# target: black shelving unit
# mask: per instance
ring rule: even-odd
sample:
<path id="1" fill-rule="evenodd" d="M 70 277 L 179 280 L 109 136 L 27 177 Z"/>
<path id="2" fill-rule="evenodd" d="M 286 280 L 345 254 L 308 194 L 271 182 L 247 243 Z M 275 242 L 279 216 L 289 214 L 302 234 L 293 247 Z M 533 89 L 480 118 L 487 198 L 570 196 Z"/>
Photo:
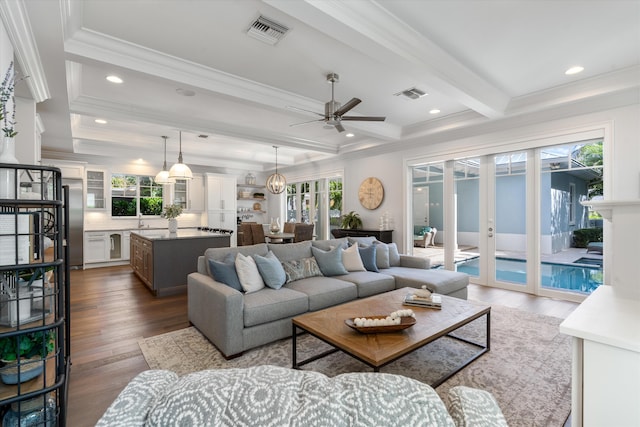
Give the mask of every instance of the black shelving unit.
<path id="1" fill-rule="evenodd" d="M 3 426 L 41 425 L 46 426 L 65 426 L 70 358 L 69 290 L 70 286 L 67 239 L 68 235 L 68 188 L 62 186 L 61 172 L 58 168 L 30 165 L 0 164 L 0 358 L 7 346 L 15 346 L 29 340 L 35 352 L 41 355 L 31 359 L 26 355 L 18 355 L 15 362 L 0 362 L 0 414 Z M 24 382 L 16 382 L 18 378 L 34 377 Z"/>

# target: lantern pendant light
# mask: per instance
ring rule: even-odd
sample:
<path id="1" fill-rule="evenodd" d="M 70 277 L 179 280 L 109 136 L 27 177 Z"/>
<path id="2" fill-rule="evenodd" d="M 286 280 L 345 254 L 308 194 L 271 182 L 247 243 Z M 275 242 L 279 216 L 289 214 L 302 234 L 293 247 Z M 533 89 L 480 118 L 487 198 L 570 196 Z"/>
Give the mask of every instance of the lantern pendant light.
<path id="1" fill-rule="evenodd" d="M 164 158 L 163 167 L 161 171 L 157 174 L 154 180 L 156 184 L 170 184 L 175 183 L 175 179 L 169 177 L 169 171 L 167 170 L 166 157 L 166 145 L 168 136 L 161 136 L 164 140 Z"/>
<path id="2" fill-rule="evenodd" d="M 181 146 L 181 130 L 179 133 L 180 145 L 180 149 L 179 153 L 178 162 L 174 164 L 171 168 L 169 172 L 169 177 L 175 179 L 192 179 L 193 177 L 192 171 L 190 169 L 187 165 L 183 163 L 182 151 Z"/>
<path id="3" fill-rule="evenodd" d="M 286 186 L 286 180 L 283 175 L 278 173 L 278 156 L 277 158 L 278 150 L 278 146 L 273 146 L 276 151 L 276 168 L 275 173 L 269 176 L 266 181 L 266 186 L 267 190 L 273 194 L 280 194 L 285 190 Z"/>

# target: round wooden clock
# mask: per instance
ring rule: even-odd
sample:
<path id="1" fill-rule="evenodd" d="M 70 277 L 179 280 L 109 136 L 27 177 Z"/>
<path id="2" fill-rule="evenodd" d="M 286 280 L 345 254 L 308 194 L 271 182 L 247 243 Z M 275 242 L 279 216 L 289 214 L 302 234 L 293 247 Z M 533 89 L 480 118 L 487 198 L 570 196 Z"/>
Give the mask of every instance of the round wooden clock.
<path id="1" fill-rule="evenodd" d="M 377 209 L 382 202 L 384 195 L 384 189 L 380 180 L 374 177 L 368 177 L 360 185 L 358 194 L 361 205 L 367 209 L 372 210 Z"/>

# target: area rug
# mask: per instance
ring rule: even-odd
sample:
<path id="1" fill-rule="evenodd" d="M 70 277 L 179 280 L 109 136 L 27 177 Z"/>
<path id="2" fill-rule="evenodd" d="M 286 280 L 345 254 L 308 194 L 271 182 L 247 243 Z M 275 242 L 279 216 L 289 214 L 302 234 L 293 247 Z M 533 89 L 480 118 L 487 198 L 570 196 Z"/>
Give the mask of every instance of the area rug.
<path id="1" fill-rule="evenodd" d="M 437 392 L 448 405 L 447 391 L 453 386 L 462 385 L 483 389 L 492 393 L 498 402 L 510 426 L 562 426 L 570 412 L 571 345 L 569 337 L 558 332 L 561 319 L 493 305 L 491 315 L 491 350 L 438 387 Z M 240 357 L 226 361 L 210 342 L 192 327 L 140 340 L 139 345 L 150 368 L 172 370 L 181 375 L 203 369 L 247 367 L 264 364 L 291 367 L 291 339 L 281 340 L 246 352 Z M 475 347 L 450 338 L 442 338 L 382 368 L 381 372 L 404 375 L 429 384 L 434 382 L 452 367 L 460 364 L 476 351 Z M 343 353 L 338 352 L 304 366 L 304 368 L 333 376 L 346 372 L 371 371 L 371 368 Z M 329 348 L 326 344 L 305 333 L 298 340 L 299 361 Z M 456 334 L 476 342 L 483 342 L 486 322 L 481 318 L 458 330 Z"/>

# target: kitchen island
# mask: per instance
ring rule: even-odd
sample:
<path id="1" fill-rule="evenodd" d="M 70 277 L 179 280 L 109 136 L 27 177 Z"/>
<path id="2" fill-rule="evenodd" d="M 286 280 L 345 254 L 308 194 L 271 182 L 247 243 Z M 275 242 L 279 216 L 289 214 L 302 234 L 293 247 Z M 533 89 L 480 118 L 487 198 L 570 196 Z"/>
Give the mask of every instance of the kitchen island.
<path id="1" fill-rule="evenodd" d="M 130 263 L 134 272 L 151 291 L 157 296 L 161 296 L 185 292 L 187 288 L 187 274 L 197 271 L 197 259 L 209 248 L 230 247 L 230 234 L 213 233 L 194 229 L 180 229 L 175 233 L 171 233 L 167 230 L 140 229 L 131 231 L 130 238 Z"/>

